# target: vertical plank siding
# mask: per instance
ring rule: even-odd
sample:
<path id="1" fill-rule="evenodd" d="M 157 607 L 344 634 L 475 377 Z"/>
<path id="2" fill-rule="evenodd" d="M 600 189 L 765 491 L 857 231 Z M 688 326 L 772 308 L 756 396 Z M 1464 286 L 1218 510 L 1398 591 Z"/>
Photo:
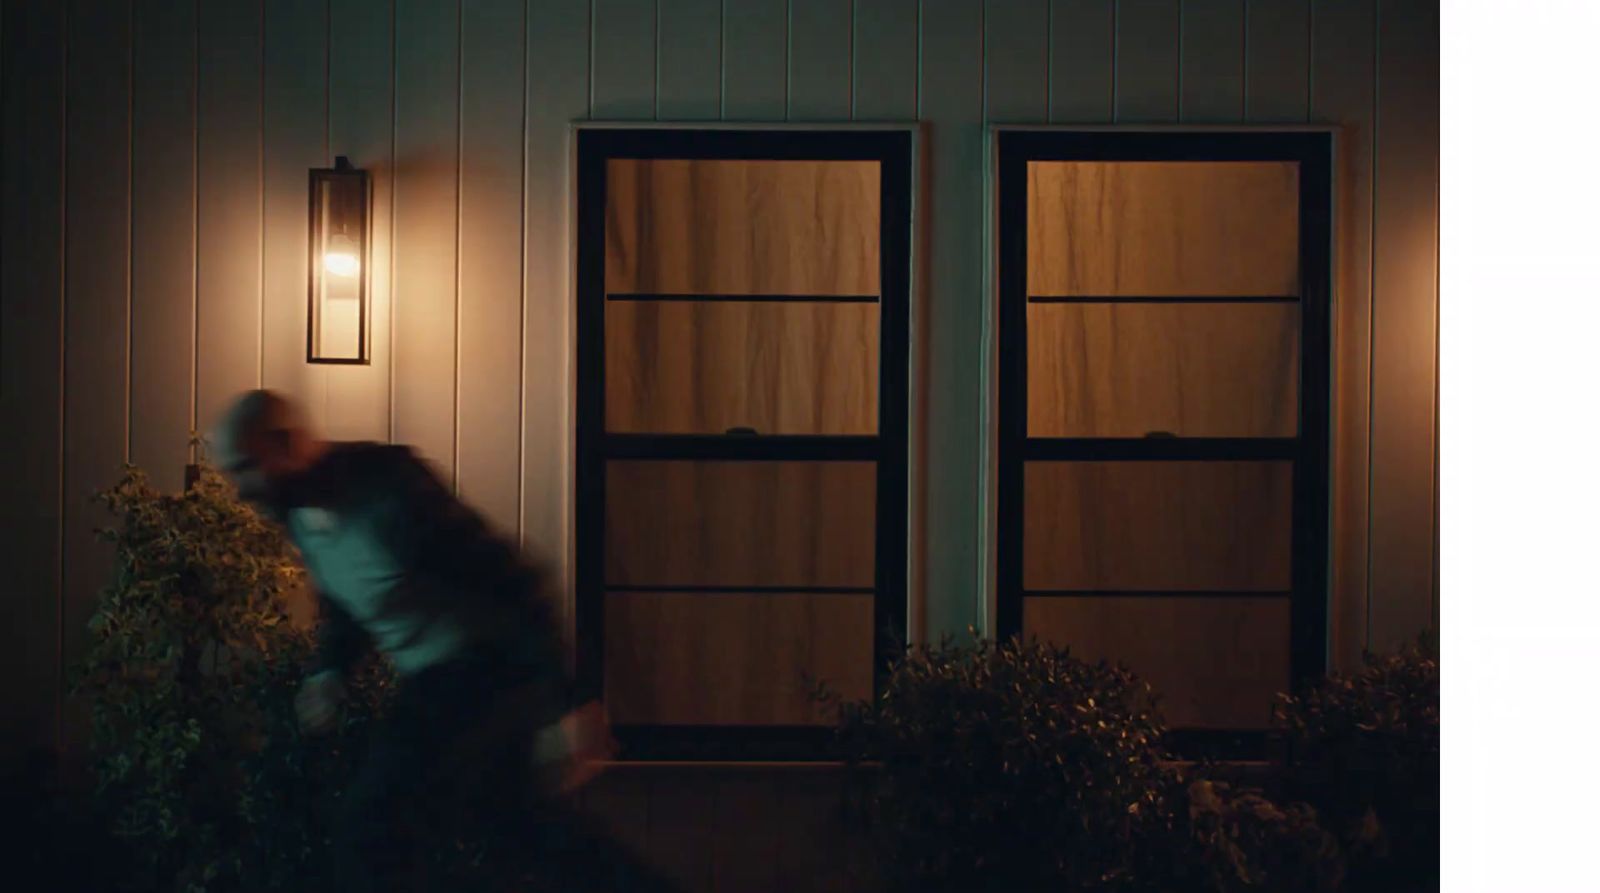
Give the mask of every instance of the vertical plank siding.
<path id="1" fill-rule="evenodd" d="M 236 393 L 259 385 L 261 369 L 261 222 L 260 205 L 262 33 L 261 11 L 256 0 L 223 0 L 198 7 L 195 187 L 196 266 L 195 271 L 195 428 L 204 431 Z"/>
<path id="2" fill-rule="evenodd" d="M 111 519 L 93 500 L 94 492 L 114 482 L 127 450 L 127 427 L 130 201 L 131 5 L 80 0 L 68 6 L 67 44 L 73 64 L 67 68 L 65 134 L 66 156 L 65 266 L 72 272 L 64 279 L 64 369 L 70 371 L 63 395 L 62 488 L 62 664 L 69 667 L 82 658 L 88 643 L 87 626 L 99 589 L 112 571 L 112 550 L 93 533 Z M 88 712 L 79 705 L 68 705 L 64 735 L 67 748 L 78 751 L 87 737 Z"/>
<path id="3" fill-rule="evenodd" d="M 850 119 L 853 75 L 852 0 L 790 0 L 788 65 L 788 120 L 793 121 L 845 121 Z"/>
<path id="4" fill-rule="evenodd" d="M 1372 258 L 1369 553 L 1371 571 L 1368 586 L 1368 642 L 1377 650 L 1386 649 L 1432 624 L 1432 585 L 1438 569 L 1433 540 L 1436 343 L 1438 296 L 1437 262 L 1439 157 L 1439 5 L 1379 0 L 1374 124 Z"/>
<path id="5" fill-rule="evenodd" d="M 1245 42 L 1246 0 L 1187 0 L 1183 3 L 1180 42 L 1181 71 L 1180 98 L 1180 120 L 1184 123 L 1234 124 L 1243 120 L 1245 108 Z"/>
<path id="6" fill-rule="evenodd" d="M 54 743 L 60 734 L 61 637 L 62 434 L 65 178 L 64 164 L 65 10 L 52 4 L 10 3 L 0 9 L 1 59 L 0 122 L 7 137 L 0 145 L 3 216 L 0 243 L 0 427 L 10 441 L 3 496 L 0 500 L 0 530 L 5 530 L 7 572 L 0 587 L 0 753 L 10 766 L 27 751 Z"/>
<path id="7" fill-rule="evenodd" d="M 180 485 L 189 454 L 188 441 L 195 424 L 196 369 L 197 115 L 197 0 L 175 0 L 171 3 L 135 4 L 134 17 L 132 188 L 133 200 L 130 419 L 130 460 L 144 466 L 157 486 L 175 490 Z"/>
<path id="8" fill-rule="evenodd" d="M 1311 33 L 1309 0 L 1248 0 L 1246 14 L 1245 117 L 1253 123 L 1300 123 L 1306 121 L 1309 101 Z"/>
<path id="9" fill-rule="evenodd" d="M 328 151 L 334 156 L 345 155 L 355 167 L 367 169 L 373 177 L 371 277 L 371 365 L 326 366 L 326 431 L 330 438 L 387 441 L 392 430 L 391 403 L 394 242 L 393 238 L 395 181 L 395 29 L 393 0 L 329 0 L 326 101 Z"/>
<path id="10" fill-rule="evenodd" d="M 262 97 L 263 149 L 260 205 L 263 217 L 262 317 L 262 385 L 285 393 L 303 404 L 314 422 L 328 429 L 326 367 L 306 364 L 308 255 L 307 170 L 327 165 L 329 45 L 327 0 L 284 0 L 264 4 L 263 92 Z M 142 260 L 136 254 L 132 265 L 137 269 Z"/>
<path id="11" fill-rule="evenodd" d="M 521 489 L 522 539 L 525 549 L 550 563 L 564 580 L 570 552 L 572 413 L 571 346 L 575 340 L 571 302 L 572 238 L 569 231 L 571 172 L 568 162 L 570 123 L 590 115 L 590 0 L 551 0 L 528 4 L 525 71 L 525 165 L 523 207 L 524 241 L 524 301 L 522 369 L 520 378 L 504 386 L 520 388 L 523 437 Z"/>
<path id="12" fill-rule="evenodd" d="M 1119 19 L 1116 0 L 1052 0 L 1050 23 L 1050 97 L 1049 124 L 1112 122 L 1116 87 L 1115 52 Z"/>
<path id="13" fill-rule="evenodd" d="M 1181 58 L 1181 0 L 1116 0 L 1114 62 L 1114 123 L 1126 124 L 1175 123 L 1178 119 Z"/>
<path id="14" fill-rule="evenodd" d="M 722 28 L 722 98 L 721 119 L 731 121 L 783 121 L 787 114 L 788 67 L 788 5 L 786 0 L 726 0 L 723 5 Z"/>
<path id="15" fill-rule="evenodd" d="M 397 0 L 395 27 L 395 116 L 393 337 L 393 438 L 413 446 L 449 480 L 457 480 L 460 360 L 463 354 L 459 340 L 461 255 L 461 135 L 462 15 L 457 1 Z M 503 76 L 514 80 L 520 72 L 505 72 Z"/>
<path id="16" fill-rule="evenodd" d="M 1335 358 L 1332 431 L 1332 576 L 1330 626 L 1335 664 L 1355 666 L 1367 641 L 1369 460 L 1371 348 L 1374 118 L 1375 114 L 1375 0 L 1317 0 L 1313 7 L 1314 32 L 1311 105 L 1312 120 L 1337 123 L 1335 186 L 1335 300 L 1332 323 Z"/>
<path id="17" fill-rule="evenodd" d="M 521 461 L 520 374 L 523 348 L 521 326 L 523 299 L 523 119 L 525 12 L 522 0 L 496 0 L 474 5 L 474 16 L 463 18 L 461 91 L 460 238 L 458 322 L 462 347 L 458 372 L 458 478 L 461 494 L 480 508 L 491 525 L 510 535 L 520 530 L 519 483 Z"/>
<path id="18" fill-rule="evenodd" d="M 1396 0 L 780 0 L 207 0 L 7 3 L 1 23 L 5 140 L 0 322 L 0 427 L 15 436 L 4 497 L 3 754 L 70 743 L 83 729 L 63 719 L 62 668 L 82 650 L 81 628 L 110 564 L 90 533 L 103 520 L 87 499 L 127 458 L 148 468 L 159 486 L 180 487 L 191 429 L 206 430 L 234 391 L 262 384 L 292 393 L 330 435 L 415 444 L 497 525 L 566 574 L 571 543 L 571 126 L 573 121 L 922 121 L 918 322 L 922 497 L 920 599 L 930 636 L 983 621 L 984 320 L 989 312 L 985 127 L 994 124 L 1337 124 L 1332 623 L 1335 663 L 1350 664 L 1365 646 L 1383 648 L 1435 621 L 1438 7 Z M 305 364 L 306 171 L 342 154 L 374 173 L 373 365 L 323 368 Z M 769 861 L 750 856 L 789 844 L 782 836 L 702 865 L 686 854 L 680 870 L 710 886 L 766 882 Z M 756 808 L 742 782 L 722 781 L 705 796 L 743 823 Z"/>
<path id="19" fill-rule="evenodd" d="M 922 49 L 920 23 L 928 4 L 910 0 L 852 0 L 853 16 L 849 51 L 852 103 L 848 118 L 861 122 L 912 121 L 924 116 L 919 107 Z"/>
<path id="20" fill-rule="evenodd" d="M 658 5 L 656 43 L 658 74 L 655 89 L 655 117 L 669 121 L 698 121 L 719 119 L 722 110 L 723 0 L 679 0 Z"/>
<path id="21" fill-rule="evenodd" d="M 928 291 L 924 297 L 930 358 L 924 384 L 928 396 L 925 420 L 927 484 L 924 506 L 928 517 L 924 617 L 929 635 L 964 633 L 970 625 L 981 625 L 978 533 L 982 507 L 977 472 L 981 455 L 982 329 L 987 307 L 983 264 L 984 198 L 984 53 L 987 5 L 960 0 L 923 0 L 920 16 L 920 44 L 925 64 L 920 66 L 918 117 L 932 123 L 928 157 L 932 190 L 927 197 Z"/>

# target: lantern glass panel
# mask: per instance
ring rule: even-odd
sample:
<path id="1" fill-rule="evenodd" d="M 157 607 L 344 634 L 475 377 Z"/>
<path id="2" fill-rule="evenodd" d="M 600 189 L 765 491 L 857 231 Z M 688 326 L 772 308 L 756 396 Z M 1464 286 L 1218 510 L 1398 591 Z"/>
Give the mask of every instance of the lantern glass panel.
<path id="1" fill-rule="evenodd" d="M 308 358 L 310 362 L 369 363 L 367 329 L 369 319 L 367 281 L 369 253 L 368 249 L 367 176 L 362 170 L 313 171 L 311 202 L 310 305 L 308 324 Z"/>

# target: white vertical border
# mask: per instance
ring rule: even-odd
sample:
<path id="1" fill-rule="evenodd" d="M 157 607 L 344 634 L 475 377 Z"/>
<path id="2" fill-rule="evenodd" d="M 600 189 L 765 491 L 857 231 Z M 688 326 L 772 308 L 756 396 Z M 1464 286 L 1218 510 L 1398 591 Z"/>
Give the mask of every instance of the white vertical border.
<path id="1" fill-rule="evenodd" d="M 1595 508 L 1600 502 L 1600 468 L 1592 458 L 1600 427 L 1595 414 L 1597 308 L 1593 256 L 1600 234 L 1600 182 L 1592 174 L 1592 150 L 1600 131 L 1591 109 L 1600 4 L 1554 0 L 1508 7 L 1481 1 L 1448 4 L 1440 24 L 1439 355 L 1439 498 L 1441 651 L 1451 670 L 1441 675 L 1441 889 L 1448 891 L 1573 891 L 1594 889 L 1594 804 L 1600 782 L 1592 768 L 1600 721 L 1592 704 L 1600 605 L 1594 598 Z"/>

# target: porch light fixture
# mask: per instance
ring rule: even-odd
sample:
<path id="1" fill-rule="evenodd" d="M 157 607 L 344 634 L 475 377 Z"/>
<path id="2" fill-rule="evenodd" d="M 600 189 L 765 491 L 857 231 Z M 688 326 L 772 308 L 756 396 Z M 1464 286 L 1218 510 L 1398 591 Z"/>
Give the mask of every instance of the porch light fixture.
<path id="1" fill-rule="evenodd" d="M 312 169 L 310 173 L 308 281 L 307 363 L 370 365 L 370 294 L 369 290 L 370 246 L 370 178 L 367 171 L 353 168 L 347 158 L 339 155 L 332 169 Z"/>

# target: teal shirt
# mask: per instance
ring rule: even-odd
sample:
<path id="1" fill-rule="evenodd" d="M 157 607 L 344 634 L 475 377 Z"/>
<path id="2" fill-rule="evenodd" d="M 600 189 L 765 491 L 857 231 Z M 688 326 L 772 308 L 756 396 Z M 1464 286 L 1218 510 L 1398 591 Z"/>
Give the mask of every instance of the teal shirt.
<path id="1" fill-rule="evenodd" d="M 577 698 L 590 696 L 568 674 L 557 605 L 548 595 L 549 574 L 523 558 L 517 545 L 499 536 L 407 447 L 364 443 L 333 444 L 298 488 L 299 507 L 286 506 L 273 512 L 300 549 L 324 608 L 315 664 L 317 673 L 348 670 L 369 644 L 388 657 L 405 677 L 471 653 L 536 674 L 549 690 L 550 708 L 558 713 Z"/>
<path id="2" fill-rule="evenodd" d="M 319 591 L 340 606 L 367 632 L 376 648 L 393 662 L 397 671 L 407 676 L 459 654 L 467 638 L 459 623 L 447 613 L 430 617 L 417 610 L 398 609 L 389 605 L 389 597 L 404 580 L 403 563 L 391 551 L 380 535 L 379 521 L 392 507 L 380 502 L 350 513 L 310 507 L 293 509 L 288 513 L 288 528 Z"/>

